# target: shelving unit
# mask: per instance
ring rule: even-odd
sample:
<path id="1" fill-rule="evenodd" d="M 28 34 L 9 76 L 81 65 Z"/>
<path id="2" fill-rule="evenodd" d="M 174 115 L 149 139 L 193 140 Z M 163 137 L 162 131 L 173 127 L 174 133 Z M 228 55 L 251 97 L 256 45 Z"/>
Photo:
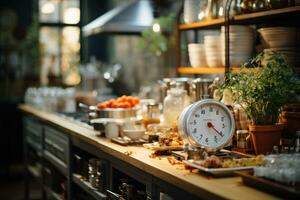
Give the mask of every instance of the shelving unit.
<path id="1" fill-rule="evenodd" d="M 194 30 L 195 31 L 201 29 L 216 28 L 225 25 L 225 18 L 221 18 L 217 19 L 214 19 L 191 23 L 185 24 L 179 24 L 177 31 L 178 36 L 177 37 L 177 68 L 176 70 L 178 74 L 191 74 L 195 75 L 208 74 L 225 74 L 225 67 L 209 68 L 208 67 L 204 68 L 194 68 L 186 66 L 182 66 L 181 59 L 181 51 L 180 46 L 181 42 L 180 40 L 181 36 L 181 32 L 186 31 Z M 300 6 L 294 6 L 290 7 L 270 10 L 253 13 L 237 15 L 235 16 L 230 16 L 230 24 L 256 23 L 258 20 L 267 21 L 275 17 L 288 16 L 294 14 L 300 14 Z M 237 71 L 239 68 L 230 67 L 230 70 Z M 299 73 L 300 69 L 296 68 L 295 72 Z"/>
<path id="2" fill-rule="evenodd" d="M 178 67 L 177 69 L 177 73 L 182 74 L 224 74 L 225 72 L 225 67 L 218 67 L 214 68 L 204 67 L 200 68 L 184 67 Z M 237 71 L 240 69 L 238 68 L 232 68 L 233 71 Z"/>
<path id="3" fill-rule="evenodd" d="M 242 22 L 259 18 L 264 17 L 272 17 L 278 15 L 286 14 L 288 13 L 299 12 L 300 10 L 300 6 L 293 6 L 295 7 L 290 7 L 278 9 L 271 10 L 258 12 L 254 13 L 244 14 L 233 16 L 230 18 L 231 22 Z M 220 18 L 218 19 L 207 20 L 205 21 L 192 23 L 186 24 L 180 24 L 178 28 L 180 30 L 187 30 L 204 28 L 216 26 L 221 26 L 225 24 L 225 22 L 224 18 Z"/>

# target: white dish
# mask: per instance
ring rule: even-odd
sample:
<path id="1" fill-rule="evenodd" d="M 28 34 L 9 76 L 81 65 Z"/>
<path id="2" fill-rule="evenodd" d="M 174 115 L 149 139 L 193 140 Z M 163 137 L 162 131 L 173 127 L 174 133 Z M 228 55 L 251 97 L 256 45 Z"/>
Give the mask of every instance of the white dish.
<path id="1" fill-rule="evenodd" d="M 136 140 L 142 138 L 146 130 L 144 129 L 123 129 L 123 134 L 131 139 Z"/>
<path id="2" fill-rule="evenodd" d="M 236 171 L 245 170 L 249 170 L 254 168 L 254 166 L 244 167 L 225 168 L 206 168 L 194 163 L 194 162 L 187 160 L 183 160 L 183 164 L 184 163 L 189 166 L 193 167 L 200 170 L 200 171 L 216 175 L 224 175 L 231 174 Z"/>

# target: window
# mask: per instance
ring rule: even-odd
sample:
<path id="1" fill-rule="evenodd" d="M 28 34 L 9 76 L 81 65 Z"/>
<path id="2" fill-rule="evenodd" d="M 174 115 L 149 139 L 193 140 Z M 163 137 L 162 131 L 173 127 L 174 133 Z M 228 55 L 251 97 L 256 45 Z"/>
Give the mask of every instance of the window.
<path id="1" fill-rule="evenodd" d="M 39 36 L 41 59 L 41 81 L 43 85 L 47 85 L 51 83 L 57 84 L 61 83 L 65 85 L 74 85 L 78 84 L 80 80 L 77 67 L 80 61 L 80 0 L 39 0 L 39 19 L 40 25 Z"/>

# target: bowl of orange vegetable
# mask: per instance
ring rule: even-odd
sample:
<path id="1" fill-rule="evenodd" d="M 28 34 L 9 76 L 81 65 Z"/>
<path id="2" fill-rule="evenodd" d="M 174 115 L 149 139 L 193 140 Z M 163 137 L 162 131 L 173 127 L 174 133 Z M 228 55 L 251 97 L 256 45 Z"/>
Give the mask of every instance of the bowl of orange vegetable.
<path id="1" fill-rule="evenodd" d="M 122 118 L 135 117 L 137 114 L 138 106 L 141 100 L 137 97 L 123 95 L 123 96 L 120 97 L 115 99 L 110 99 L 106 101 L 99 103 L 93 108 L 96 113 L 98 118 Z"/>

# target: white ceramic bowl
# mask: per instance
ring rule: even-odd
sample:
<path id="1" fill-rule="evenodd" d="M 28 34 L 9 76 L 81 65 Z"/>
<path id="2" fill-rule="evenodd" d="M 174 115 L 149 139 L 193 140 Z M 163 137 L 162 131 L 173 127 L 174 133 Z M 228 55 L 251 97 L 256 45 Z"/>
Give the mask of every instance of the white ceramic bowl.
<path id="1" fill-rule="evenodd" d="M 264 59 L 267 59 L 272 52 L 277 52 L 283 54 L 284 57 L 288 65 L 290 65 L 292 67 L 296 67 L 300 66 L 300 51 L 295 49 L 293 50 L 286 50 L 278 48 L 273 48 L 269 49 L 264 49 L 264 54 L 265 52 Z"/>
<path id="2" fill-rule="evenodd" d="M 232 25 L 229 27 L 230 33 L 237 32 L 253 32 L 253 28 L 249 26 L 243 25 Z M 223 25 L 221 28 L 221 32 L 225 32 L 225 28 Z"/>
<path id="3" fill-rule="evenodd" d="M 215 67 L 221 67 L 223 66 L 222 62 L 221 57 L 218 57 L 214 58 L 208 58 L 206 59 L 208 67 L 214 68 Z"/>
<path id="4" fill-rule="evenodd" d="M 269 28 L 264 28 L 258 29 L 259 34 L 260 32 L 262 43 L 265 47 L 274 48 L 279 48 L 284 47 L 295 46 L 295 43 L 297 39 L 296 36 L 297 36 L 297 32 L 295 28 L 289 27 L 273 27 Z"/>
<path id="5" fill-rule="evenodd" d="M 146 130 L 141 128 L 137 129 L 124 129 L 123 132 L 124 136 L 126 136 L 130 138 L 131 139 L 136 140 L 142 138 Z"/>
<path id="6" fill-rule="evenodd" d="M 204 58 L 202 59 L 190 59 L 190 61 L 191 67 L 196 68 L 200 68 L 207 67 L 206 59 Z"/>
<path id="7" fill-rule="evenodd" d="M 196 44 L 198 45 L 191 45 L 189 46 L 189 50 L 188 55 L 189 53 L 189 58 L 191 66 L 195 68 L 200 67 L 204 67 L 208 64 L 206 64 L 205 50 L 203 44 L 201 45 Z"/>
<path id="8" fill-rule="evenodd" d="M 233 67 L 238 67 L 240 66 L 249 60 L 252 57 L 249 55 L 236 55 L 234 56 L 230 56 L 230 65 Z M 222 64 L 225 65 L 225 56 L 223 56 L 222 59 Z"/>
<path id="9" fill-rule="evenodd" d="M 204 48 L 204 44 L 198 43 L 191 43 L 189 44 L 188 45 L 188 49 L 200 49 Z"/>

